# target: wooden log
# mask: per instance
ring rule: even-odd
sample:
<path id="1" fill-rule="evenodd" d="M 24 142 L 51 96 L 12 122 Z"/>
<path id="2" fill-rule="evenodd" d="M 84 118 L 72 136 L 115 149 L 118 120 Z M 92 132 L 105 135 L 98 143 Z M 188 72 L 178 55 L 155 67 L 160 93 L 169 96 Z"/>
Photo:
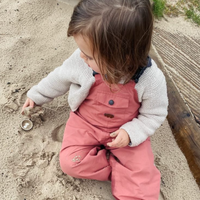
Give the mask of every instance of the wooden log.
<path id="1" fill-rule="evenodd" d="M 166 71 L 164 66 L 162 63 L 161 59 L 157 53 L 155 48 L 154 46 L 151 50 L 150 55 L 155 62 L 156 62 L 158 66 L 163 72 L 166 78 L 167 84 L 168 95 L 169 101 L 168 114 L 167 118 L 173 134 L 177 143 L 185 156 L 187 160 L 190 169 L 198 185 L 200 186 L 200 129 L 197 125 L 193 116 L 180 94 L 173 82 Z"/>

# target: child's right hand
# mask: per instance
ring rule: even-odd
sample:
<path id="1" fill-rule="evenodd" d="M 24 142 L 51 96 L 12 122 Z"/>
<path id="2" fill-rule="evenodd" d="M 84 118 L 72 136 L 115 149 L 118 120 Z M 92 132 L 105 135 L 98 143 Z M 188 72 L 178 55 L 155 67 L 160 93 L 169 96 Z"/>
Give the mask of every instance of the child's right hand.
<path id="1" fill-rule="evenodd" d="M 22 115 L 24 113 L 24 109 L 27 107 L 29 107 L 33 108 L 35 106 L 35 102 L 29 98 L 28 97 L 22 108 L 22 113 L 21 111 Z"/>

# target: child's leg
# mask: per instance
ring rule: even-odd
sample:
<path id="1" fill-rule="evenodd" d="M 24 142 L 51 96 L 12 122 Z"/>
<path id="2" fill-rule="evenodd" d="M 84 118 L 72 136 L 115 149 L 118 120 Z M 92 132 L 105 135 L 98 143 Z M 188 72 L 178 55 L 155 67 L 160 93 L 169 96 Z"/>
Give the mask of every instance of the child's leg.
<path id="1" fill-rule="evenodd" d="M 110 158 L 110 164 L 112 168 L 112 173 L 111 177 L 112 185 L 112 190 L 113 194 L 116 199 L 131 200 L 158 200 L 159 196 L 160 188 L 160 173 L 157 169 L 154 164 L 154 157 L 151 148 L 150 139 L 147 139 L 145 142 L 136 147 L 128 147 L 116 149 L 111 150 L 112 154 L 113 154 Z M 114 157 L 116 155 L 117 159 Z"/>
<path id="2" fill-rule="evenodd" d="M 111 169 L 106 158 L 106 151 L 105 149 L 101 150 L 98 150 L 101 148 L 97 147 L 95 147 L 89 146 L 91 147 L 83 146 L 73 146 L 62 150 L 60 153 L 60 165 L 63 172 L 71 176 L 78 178 L 92 179 L 104 181 L 102 180 L 108 180 L 110 175 Z"/>
<path id="3" fill-rule="evenodd" d="M 97 133 L 84 123 L 82 121 L 79 117 L 72 113 L 67 123 L 64 135 L 61 152 L 60 153 L 60 164 L 63 172 L 71 176 L 78 178 L 83 178 L 101 180 L 108 180 L 110 175 L 111 169 L 110 165 L 106 157 L 106 150 L 100 148 L 100 144 L 97 137 Z"/>

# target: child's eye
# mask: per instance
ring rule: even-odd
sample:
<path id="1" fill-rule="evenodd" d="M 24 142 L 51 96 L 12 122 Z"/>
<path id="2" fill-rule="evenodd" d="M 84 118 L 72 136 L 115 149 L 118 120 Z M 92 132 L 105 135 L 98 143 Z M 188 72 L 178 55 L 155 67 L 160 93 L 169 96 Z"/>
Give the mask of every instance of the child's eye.
<path id="1" fill-rule="evenodd" d="M 93 58 L 88 57 L 89 60 L 93 60 Z"/>

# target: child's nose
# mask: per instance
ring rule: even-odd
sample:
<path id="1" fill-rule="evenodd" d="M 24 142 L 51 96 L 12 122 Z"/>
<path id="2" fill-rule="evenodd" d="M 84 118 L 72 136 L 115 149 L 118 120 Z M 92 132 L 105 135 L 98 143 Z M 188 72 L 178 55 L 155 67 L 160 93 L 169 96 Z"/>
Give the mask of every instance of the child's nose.
<path id="1" fill-rule="evenodd" d="M 81 52 L 80 51 L 80 56 L 83 60 L 84 58 L 85 63 L 87 61 L 87 57 Z"/>

